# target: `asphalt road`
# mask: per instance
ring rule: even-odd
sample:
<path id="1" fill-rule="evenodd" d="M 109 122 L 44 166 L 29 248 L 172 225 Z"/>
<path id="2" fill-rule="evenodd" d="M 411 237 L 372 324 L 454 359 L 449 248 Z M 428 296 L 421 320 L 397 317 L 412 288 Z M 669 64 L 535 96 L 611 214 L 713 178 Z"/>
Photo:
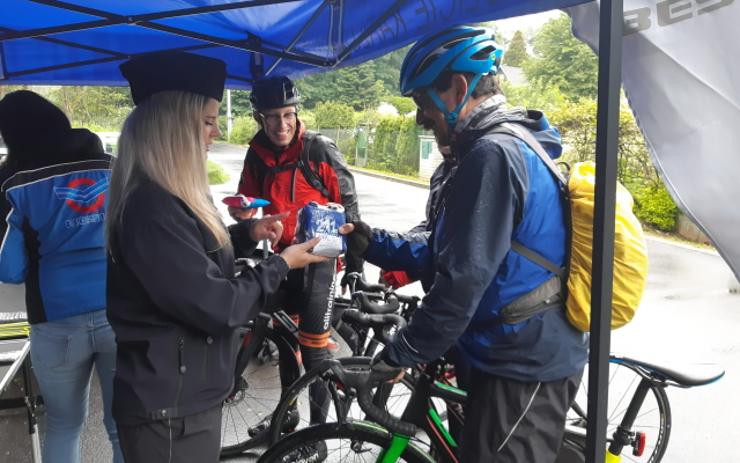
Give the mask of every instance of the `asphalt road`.
<path id="1" fill-rule="evenodd" d="M 663 461 L 669 463 L 730 462 L 735 460 L 735 443 L 740 441 L 740 432 L 735 415 L 740 409 L 740 338 L 740 296 L 728 292 L 729 269 L 719 256 L 713 253 L 650 238 L 648 242 L 650 267 L 647 289 L 640 309 L 634 321 L 625 327 L 612 333 L 612 352 L 690 369 L 694 363 L 720 363 L 728 373 L 721 381 L 706 387 L 684 390 L 673 388 L 668 390 L 673 416 L 673 426 L 668 451 Z M 407 230 L 423 219 L 427 190 L 416 187 L 358 174 L 356 180 L 363 219 L 373 226 L 382 226 L 392 230 Z M 0 462 L 31 462 L 28 451 L 29 442 L 24 423 L 24 414 L 0 414 Z M 96 384 L 91 391 L 90 414 L 83 438 L 83 463 L 110 462 L 110 452 L 102 423 L 99 392 Z M 221 145 L 213 148 L 210 158 L 224 166 L 232 177 L 227 183 L 213 188 L 214 199 L 219 206 L 222 197 L 235 191 L 245 149 Z M 0 311 L 23 310 L 22 288 L 0 284 Z M 419 285 L 413 285 L 405 291 L 420 293 Z M 368 268 L 371 278 L 377 275 L 377 269 Z M 5 397 L 18 391 L 11 390 Z M 240 461 L 254 461 L 247 458 Z"/>

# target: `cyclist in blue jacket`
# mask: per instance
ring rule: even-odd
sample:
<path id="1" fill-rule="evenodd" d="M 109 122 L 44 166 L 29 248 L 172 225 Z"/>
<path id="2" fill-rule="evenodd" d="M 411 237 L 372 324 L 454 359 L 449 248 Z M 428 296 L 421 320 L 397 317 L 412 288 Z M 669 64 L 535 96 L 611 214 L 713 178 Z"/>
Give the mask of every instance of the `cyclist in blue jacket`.
<path id="1" fill-rule="evenodd" d="M 431 219 L 431 236 L 415 235 L 413 240 L 356 222 L 349 236 L 350 251 L 385 269 L 399 262 L 433 284 L 412 319 L 380 356 L 374 367 L 381 370 L 435 360 L 455 343 L 473 369 L 465 424 L 460 445 L 461 462 L 554 462 L 561 443 L 566 413 L 575 395 L 587 357 L 587 338 L 568 323 L 558 281 L 553 274 L 512 249 L 514 241 L 562 265 L 566 257 L 567 234 L 564 204 L 557 182 L 532 148 L 513 135 L 492 132 L 504 122 L 528 129 L 554 159 L 562 153 L 559 133 L 540 112 L 507 108 L 495 77 L 503 52 L 485 28 L 456 27 L 423 38 L 409 51 L 401 68 L 401 94 L 413 97 L 418 107 L 417 118 L 432 129 L 439 143 L 450 145 L 459 165 L 442 190 L 440 207 Z M 555 293 L 543 298 L 540 294 L 552 290 L 554 281 Z"/>
<path id="2" fill-rule="evenodd" d="M 91 372 L 94 366 L 100 380 L 104 405 L 104 423 L 113 447 L 113 462 L 123 463 L 117 431 L 111 412 L 113 375 L 115 370 L 116 348 L 114 336 L 105 313 L 106 257 L 103 232 L 111 157 L 104 153 L 99 138 L 86 129 L 71 129 L 69 121 L 62 111 L 44 98 L 30 91 L 23 90 L 10 93 L 0 102 L 0 132 L 9 149 L 7 162 L 0 168 L 0 281 L 7 283 L 25 283 L 27 315 L 31 328 L 31 357 L 46 408 L 47 424 L 43 452 L 43 462 L 80 462 L 80 436 L 86 415 Z"/>

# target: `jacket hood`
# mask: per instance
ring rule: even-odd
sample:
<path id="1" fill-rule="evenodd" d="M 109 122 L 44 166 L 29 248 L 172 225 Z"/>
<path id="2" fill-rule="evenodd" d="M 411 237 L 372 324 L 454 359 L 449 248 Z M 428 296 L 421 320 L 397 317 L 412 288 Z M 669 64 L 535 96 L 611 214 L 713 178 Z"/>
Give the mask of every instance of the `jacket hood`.
<path id="1" fill-rule="evenodd" d="M 18 150 L 10 151 L 6 165 L 10 169 L 14 171 L 33 169 L 66 162 L 71 162 L 88 159 L 91 155 L 104 153 L 104 149 L 100 138 L 94 133 L 86 129 L 79 128 L 68 130 L 58 136 L 46 138 L 41 142 L 34 146 L 27 145 Z"/>
<path id="2" fill-rule="evenodd" d="M 481 103 L 467 114 L 465 118 L 461 119 L 455 128 L 455 140 L 453 144 L 456 153 L 465 153 L 465 146 L 483 136 L 497 125 L 505 122 L 521 124 L 530 129 L 548 154 L 554 159 L 558 158 L 562 153 L 561 138 L 559 130 L 551 125 L 546 117 L 541 111 L 533 110 L 527 110 L 521 107 L 513 108 L 506 107 L 505 98 L 501 95 L 495 95 Z"/>

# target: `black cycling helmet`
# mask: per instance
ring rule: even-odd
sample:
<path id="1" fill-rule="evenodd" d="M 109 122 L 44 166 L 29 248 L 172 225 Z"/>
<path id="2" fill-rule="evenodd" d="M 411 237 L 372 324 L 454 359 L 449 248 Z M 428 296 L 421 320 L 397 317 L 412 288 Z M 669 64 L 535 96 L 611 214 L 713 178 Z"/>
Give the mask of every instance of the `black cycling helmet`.
<path id="1" fill-rule="evenodd" d="M 290 79 L 284 76 L 259 79 L 253 85 L 252 91 L 250 99 L 253 109 L 258 110 L 277 108 L 288 106 L 297 106 L 300 102 L 300 98 L 298 90 Z"/>

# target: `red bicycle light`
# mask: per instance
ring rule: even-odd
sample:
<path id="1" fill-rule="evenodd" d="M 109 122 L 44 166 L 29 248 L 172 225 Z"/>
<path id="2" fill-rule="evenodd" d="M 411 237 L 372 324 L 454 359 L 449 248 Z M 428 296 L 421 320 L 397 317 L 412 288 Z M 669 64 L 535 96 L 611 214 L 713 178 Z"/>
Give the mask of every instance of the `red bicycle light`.
<path id="1" fill-rule="evenodd" d="M 644 432 L 637 432 L 635 436 L 635 440 L 633 446 L 633 456 L 642 456 L 644 452 L 646 445 L 646 436 Z"/>

